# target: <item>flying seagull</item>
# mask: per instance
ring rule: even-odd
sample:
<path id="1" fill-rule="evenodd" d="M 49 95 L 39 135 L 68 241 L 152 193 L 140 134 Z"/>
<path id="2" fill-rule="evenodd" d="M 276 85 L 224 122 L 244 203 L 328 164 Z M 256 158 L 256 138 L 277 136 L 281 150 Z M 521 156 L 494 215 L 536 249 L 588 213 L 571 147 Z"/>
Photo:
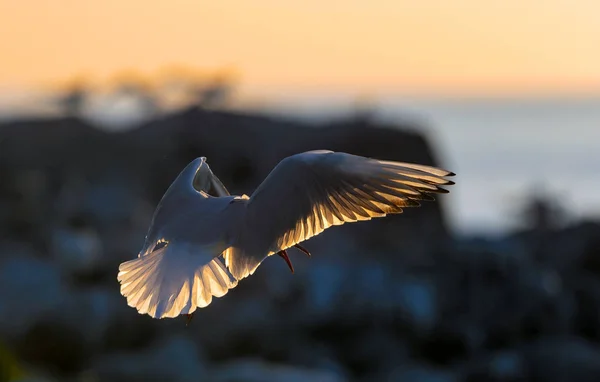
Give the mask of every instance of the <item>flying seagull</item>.
<path id="1" fill-rule="evenodd" d="M 198 158 L 187 165 L 167 190 L 156 209 L 143 246 L 137 258 L 120 264 L 118 278 L 121 293 L 138 312 L 159 319 L 187 315 L 188 321 L 195 310 L 209 305 L 213 297 L 222 297 L 242 279 L 254 273 L 259 265 L 271 255 L 278 255 L 284 259 L 293 274 L 293 267 L 287 253 L 288 249 L 294 247 L 310 256 L 309 252 L 300 244 L 330 227 L 400 213 L 407 207 L 418 207 L 421 200 L 434 200 L 432 194 L 449 192 L 441 187 L 455 184 L 445 178 L 456 174 L 438 168 L 416 164 L 378 160 L 339 152 L 320 150 L 301 153 L 285 158 L 271 172 L 250 197 L 231 195 L 210 169 L 205 157 Z"/>

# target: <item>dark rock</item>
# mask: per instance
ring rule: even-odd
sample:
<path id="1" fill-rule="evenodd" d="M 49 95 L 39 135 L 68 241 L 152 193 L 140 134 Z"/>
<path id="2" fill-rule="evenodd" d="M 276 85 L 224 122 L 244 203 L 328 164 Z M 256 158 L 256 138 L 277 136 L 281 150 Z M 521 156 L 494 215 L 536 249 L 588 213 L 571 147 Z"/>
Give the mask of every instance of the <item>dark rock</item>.
<path id="1" fill-rule="evenodd" d="M 44 320 L 34 325 L 16 344 L 15 349 L 20 358 L 26 363 L 38 365 L 55 375 L 66 376 L 72 376 L 77 372 L 83 368 L 91 355 L 91 350 L 87 345 L 84 338 L 76 331 L 64 323 L 48 320 Z"/>
<path id="2" fill-rule="evenodd" d="M 98 381 L 175 381 L 179 382 L 205 380 L 206 368 L 202 354 L 193 341 L 183 337 L 173 337 L 167 340 L 158 342 L 152 347 L 142 352 L 113 354 L 103 357 L 96 361 L 92 367 L 84 372 L 82 376 Z"/>
<path id="3" fill-rule="evenodd" d="M 242 359 L 219 366 L 216 370 L 211 373 L 210 381 L 219 382 L 301 382 L 305 381 L 322 382 L 341 382 L 346 380 L 346 379 L 332 372 L 293 367 L 266 363 L 255 359 Z"/>
<path id="4" fill-rule="evenodd" d="M 54 264 L 44 260 L 26 256 L 15 257 L 11 256 L 0 260 L 0 309 L 0 333 L 6 336 L 16 337 L 30 330 L 32 326 L 38 322 L 44 317 L 57 309 L 66 297 L 66 290 L 61 278 L 60 269 Z"/>
<path id="5" fill-rule="evenodd" d="M 389 375 L 385 380 L 391 382 L 411 382 L 415 381 L 430 382 L 457 382 L 461 380 L 455 373 L 449 370 L 437 369 L 431 366 L 419 365 L 413 365 L 409 364 L 409 365 L 400 366 Z"/>
<path id="6" fill-rule="evenodd" d="M 524 358 L 527 365 L 526 372 L 529 381 L 561 382 L 564 381 L 591 382 L 600 380 L 600 348 L 599 346 L 577 338 L 572 338 L 564 337 L 562 338 L 547 338 L 541 339 L 525 347 L 524 352 Z"/>
<path id="7" fill-rule="evenodd" d="M 74 118 L 40 121 L 24 121 L 0 125 L 0 161 L 8 172 L 41 171 L 48 176 L 47 184 L 59 184 L 73 176 L 83 177 L 99 196 L 91 195 L 93 202 L 87 210 L 96 219 L 103 219 L 127 211 L 128 201 L 131 189 L 139 196 L 149 195 L 155 203 L 184 165 L 198 156 L 206 156 L 215 172 L 233 192 L 249 194 L 278 162 L 286 156 L 307 150 L 325 148 L 378 158 L 439 165 L 430 147 L 421 135 L 394 126 L 374 126 L 362 123 L 345 122 L 317 127 L 310 127 L 284 121 L 248 115 L 206 111 L 192 109 L 179 114 L 175 114 L 122 133 L 107 133 Z M 375 242 L 402 240 L 409 243 L 422 235 L 445 236 L 447 232 L 439 203 L 426 203 L 418 214 L 390 217 L 386 223 L 377 222 L 361 227 L 348 228 L 363 231 Z M 115 184 L 122 190 L 113 195 L 112 189 L 102 190 L 104 179 L 119 179 Z M 94 203 L 101 203 L 102 207 L 94 208 Z"/>

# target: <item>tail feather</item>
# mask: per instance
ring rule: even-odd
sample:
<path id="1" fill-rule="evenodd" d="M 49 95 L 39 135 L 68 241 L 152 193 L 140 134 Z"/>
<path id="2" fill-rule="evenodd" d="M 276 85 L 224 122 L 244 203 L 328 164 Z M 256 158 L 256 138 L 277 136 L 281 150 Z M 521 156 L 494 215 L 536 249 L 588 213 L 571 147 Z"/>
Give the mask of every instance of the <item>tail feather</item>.
<path id="1" fill-rule="evenodd" d="M 121 285 L 121 294 L 127 298 L 128 305 L 137 309 L 140 314 L 147 314 L 154 318 L 176 317 L 181 314 L 189 314 L 200 308 L 208 306 L 212 301 L 212 297 L 221 297 L 237 285 L 237 280 L 232 276 L 219 258 L 196 247 L 167 244 L 167 245 L 147 255 L 125 262 L 120 265 L 117 278 Z"/>

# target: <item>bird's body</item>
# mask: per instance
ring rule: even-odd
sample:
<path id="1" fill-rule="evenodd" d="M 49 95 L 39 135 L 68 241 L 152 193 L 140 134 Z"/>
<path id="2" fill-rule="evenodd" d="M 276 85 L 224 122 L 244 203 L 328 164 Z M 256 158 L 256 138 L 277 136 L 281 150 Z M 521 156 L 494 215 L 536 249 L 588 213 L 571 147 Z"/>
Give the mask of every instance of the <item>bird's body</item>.
<path id="1" fill-rule="evenodd" d="M 277 254 L 284 258 L 293 272 L 286 250 L 295 247 L 310 255 L 299 243 L 319 234 L 331 226 L 399 213 L 406 207 L 419 206 L 419 200 L 434 200 L 429 194 L 448 192 L 439 186 L 454 184 L 443 178 L 455 174 L 432 167 L 406 163 L 384 161 L 328 151 L 312 151 L 291 156 L 281 161 L 251 196 L 231 196 L 209 167 L 204 157 L 194 160 L 181 173 L 166 192 L 156 210 L 143 248 L 136 259 L 121 264 L 118 277 L 122 293 L 132 307 L 155 318 L 175 317 L 181 314 L 191 315 L 197 308 L 209 305 L 213 296 L 220 297 L 236 286 L 238 281 L 252 274 L 267 257 Z"/>

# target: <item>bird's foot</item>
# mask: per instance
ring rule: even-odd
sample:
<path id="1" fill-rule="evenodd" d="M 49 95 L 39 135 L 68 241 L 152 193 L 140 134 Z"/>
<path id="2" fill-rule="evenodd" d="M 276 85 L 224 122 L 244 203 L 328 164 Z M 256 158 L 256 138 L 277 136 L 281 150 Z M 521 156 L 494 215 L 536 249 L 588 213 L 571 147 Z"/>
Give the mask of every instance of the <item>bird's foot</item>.
<path id="1" fill-rule="evenodd" d="M 302 252 L 304 253 L 309 257 L 311 257 L 311 255 L 309 251 L 303 247 L 298 244 L 294 245 L 294 247 L 298 249 Z"/>
<path id="2" fill-rule="evenodd" d="M 285 260 L 287 264 L 290 269 L 292 274 L 294 273 L 294 269 L 292 264 L 290 260 L 286 250 L 281 250 L 281 251 L 277 253 L 277 254 Z"/>
<path id="3" fill-rule="evenodd" d="M 186 318 L 187 318 L 186 321 L 186 327 L 189 326 L 190 323 L 193 317 L 193 313 L 189 314 L 185 314 Z"/>
<path id="4" fill-rule="evenodd" d="M 294 273 L 294 269 L 286 250 L 281 250 L 281 251 L 277 253 L 277 254 L 285 260 L 292 273 Z M 309 257 L 311 257 L 311 256 L 310 252 L 303 247 L 298 244 L 297 244 L 293 246 L 298 249 L 304 253 Z"/>

